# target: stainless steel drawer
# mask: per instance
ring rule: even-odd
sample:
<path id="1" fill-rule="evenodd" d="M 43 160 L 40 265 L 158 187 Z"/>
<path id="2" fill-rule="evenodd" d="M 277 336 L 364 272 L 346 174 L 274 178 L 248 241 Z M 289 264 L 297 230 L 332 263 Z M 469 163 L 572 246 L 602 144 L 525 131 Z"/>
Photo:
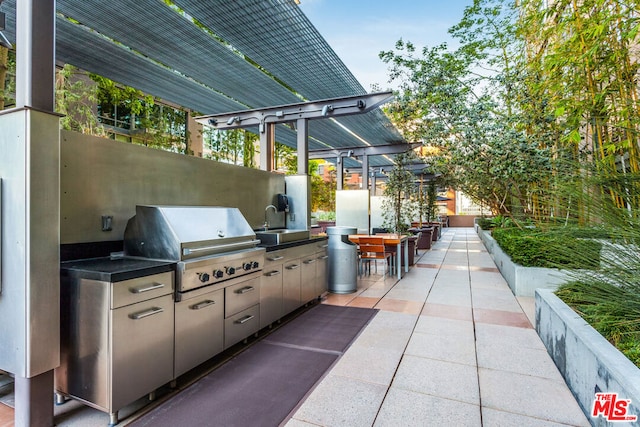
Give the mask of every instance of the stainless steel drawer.
<path id="1" fill-rule="evenodd" d="M 166 272 L 158 274 L 136 278 L 120 282 L 114 282 L 111 286 L 112 297 L 111 298 L 111 308 L 116 308 L 140 302 L 161 296 L 171 294 L 174 288 L 173 277 L 173 272 Z"/>
<path id="2" fill-rule="evenodd" d="M 225 317 L 231 316 L 247 308 L 259 303 L 260 293 L 260 276 L 236 284 L 225 288 Z"/>
<path id="3" fill-rule="evenodd" d="M 235 315 L 225 319 L 225 349 L 241 341 L 259 330 L 259 306 L 258 304 L 245 310 Z"/>
<path id="4" fill-rule="evenodd" d="M 285 260 L 286 256 L 286 251 L 284 250 L 279 250 L 277 251 L 269 252 L 265 254 L 265 269 L 266 269 L 270 268 L 268 266 L 276 264 L 280 264 Z"/>

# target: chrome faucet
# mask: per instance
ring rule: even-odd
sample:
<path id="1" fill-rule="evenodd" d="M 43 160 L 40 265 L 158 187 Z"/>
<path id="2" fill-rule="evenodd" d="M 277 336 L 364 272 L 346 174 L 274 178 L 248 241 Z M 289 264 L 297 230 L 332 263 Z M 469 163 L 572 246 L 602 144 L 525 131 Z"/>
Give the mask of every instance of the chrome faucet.
<path id="1" fill-rule="evenodd" d="M 264 226 L 264 230 L 267 231 L 269 226 L 269 223 L 267 217 L 268 211 L 271 207 L 274 211 L 274 213 L 277 213 L 277 208 L 273 205 L 270 204 L 265 208 L 265 212 L 264 216 L 265 216 Z"/>

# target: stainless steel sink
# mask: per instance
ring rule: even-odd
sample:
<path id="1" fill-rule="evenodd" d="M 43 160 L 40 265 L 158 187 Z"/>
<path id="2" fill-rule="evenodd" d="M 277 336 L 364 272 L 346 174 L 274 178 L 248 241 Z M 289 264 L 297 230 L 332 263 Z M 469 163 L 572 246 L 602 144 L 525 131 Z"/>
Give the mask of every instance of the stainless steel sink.
<path id="1" fill-rule="evenodd" d="M 260 231 L 256 231 L 256 238 L 262 241 L 260 242 L 265 245 L 275 245 L 283 243 L 309 239 L 310 233 L 308 230 L 297 229 L 299 230 L 291 229 L 272 229 L 274 230 Z"/>

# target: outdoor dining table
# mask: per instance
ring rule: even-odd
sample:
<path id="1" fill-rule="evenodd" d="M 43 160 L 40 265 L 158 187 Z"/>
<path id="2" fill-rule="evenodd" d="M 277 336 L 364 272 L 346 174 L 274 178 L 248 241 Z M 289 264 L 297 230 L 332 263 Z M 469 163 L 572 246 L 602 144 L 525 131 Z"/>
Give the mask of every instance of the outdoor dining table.
<path id="1" fill-rule="evenodd" d="M 355 244 L 359 244 L 359 237 L 382 237 L 385 245 L 391 246 L 396 245 L 396 255 L 397 277 L 399 281 L 401 278 L 401 248 L 404 243 L 404 260 L 405 274 L 409 269 L 409 251 L 408 247 L 409 235 L 405 235 L 392 233 L 380 233 L 373 235 L 349 235 L 349 240 Z"/>

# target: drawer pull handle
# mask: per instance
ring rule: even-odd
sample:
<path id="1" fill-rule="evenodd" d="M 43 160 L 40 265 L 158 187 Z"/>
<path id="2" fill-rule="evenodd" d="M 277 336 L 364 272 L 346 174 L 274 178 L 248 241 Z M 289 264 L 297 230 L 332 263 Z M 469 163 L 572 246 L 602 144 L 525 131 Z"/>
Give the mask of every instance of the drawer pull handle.
<path id="1" fill-rule="evenodd" d="M 249 321 L 255 317 L 254 315 L 248 315 L 246 316 L 245 316 L 240 319 L 235 321 L 236 324 L 243 324 Z"/>
<path id="2" fill-rule="evenodd" d="M 165 284 L 159 283 L 155 283 L 148 286 L 143 286 L 135 288 L 130 288 L 130 292 L 134 294 L 138 294 L 163 288 L 164 286 L 165 288 Z"/>
<path id="3" fill-rule="evenodd" d="M 324 255 L 317 258 L 321 260 L 322 260 L 330 258 L 329 257 L 328 255 Z"/>
<path id="4" fill-rule="evenodd" d="M 281 272 L 278 270 L 273 270 L 275 271 L 271 271 L 265 274 L 265 276 L 269 277 L 279 275 Z"/>
<path id="5" fill-rule="evenodd" d="M 159 307 L 152 307 L 154 308 L 137 313 L 130 314 L 129 317 L 134 320 L 138 320 L 147 317 L 157 314 L 161 313 L 165 310 L 164 309 Z"/>
<path id="6" fill-rule="evenodd" d="M 205 300 L 203 301 L 198 303 L 191 306 L 190 305 L 190 309 L 195 310 L 199 310 L 204 308 L 215 304 L 215 301 L 213 300 Z"/>
<path id="7" fill-rule="evenodd" d="M 238 289 L 234 291 L 237 294 L 244 294 L 252 291 L 256 289 L 252 286 L 245 286 L 245 287 Z"/>
<path id="8" fill-rule="evenodd" d="M 316 260 L 316 259 L 309 259 L 311 260 L 307 260 L 303 261 L 303 263 L 309 265 L 307 264 L 311 264 L 317 261 Z"/>
<path id="9" fill-rule="evenodd" d="M 269 261 L 276 261 L 284 259 L 284 256 L 276 256 L 268 258 Z"/>
<path id="10" fill-rule="evenodd" d="M 285 267 L 289 270 L 293 270 L 299 268 L 299 265 L 298 264 L 295 264 L 291 265 Z"/>

